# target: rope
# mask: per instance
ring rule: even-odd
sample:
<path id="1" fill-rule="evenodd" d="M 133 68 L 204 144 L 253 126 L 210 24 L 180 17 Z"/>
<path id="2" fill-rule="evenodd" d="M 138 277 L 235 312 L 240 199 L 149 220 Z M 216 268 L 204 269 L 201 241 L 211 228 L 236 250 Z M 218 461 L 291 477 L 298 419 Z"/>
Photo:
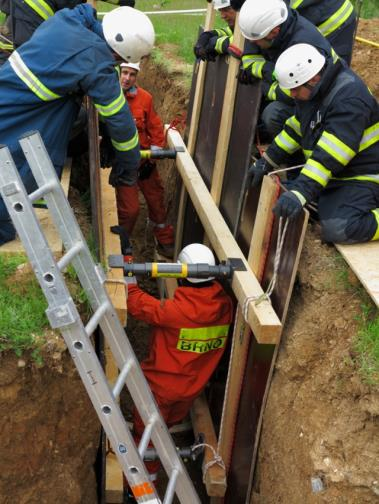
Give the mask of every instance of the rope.
<path id="1" fill-rule="evenodd" d="M 210 449 L 212 451 L 213 455 L 213 459 L 212 459 L 204 465 L 203 482 L 204 483 L 205 483 L 205 479 L 208 469 L 214 465 L 219 465 L 222 469 L 226 471 L 226 467 L 224 462 L 222 458 L 216 451 L 213 446 L 210 445 L 206 443 L 200 443 L 191 447 L 191 451 L 195 451 L 197 448 L 206 447 Z"/>
<path id="2" fill-rule="evenodd" d="M 243 315 L 247 322 L 248 308 L 251 301 L 255 301 L 256 306 L 265 300 L 269 301 L 276 284 L 280 262 L 281 255 L 285 237 L 287 231 L 288 225 L 288 221 L 287 219 L 283 228 L 283 219 L 284 218 L 280 217 L 279 222 L 276 248 L 274 262 L 274 269 L 272 278 L 265 292 L 259 296 L 250 296 L 245 299 L 242 309 Z"/>
<path id="3" fill-rule="evenodd" d="M 304 163 L 302 164 L 293 166 L 280 169 L 274 171 L 270 171 L 269 174 L 270 176 L 281 172 L 285 172 L 297 169 L 302 168 L 304 167 Z"/>

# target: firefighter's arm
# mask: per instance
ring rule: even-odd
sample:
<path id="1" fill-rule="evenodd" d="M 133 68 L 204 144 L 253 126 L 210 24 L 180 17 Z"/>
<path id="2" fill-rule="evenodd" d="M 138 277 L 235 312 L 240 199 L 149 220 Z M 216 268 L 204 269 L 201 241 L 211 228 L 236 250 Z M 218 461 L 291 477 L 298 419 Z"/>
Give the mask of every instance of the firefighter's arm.
<path id="1" fill-rule="evenodd" d="M 132 116 L 120 85 L 117 73 L 113 65 L 110 53 L 106 47 L 98 46 L 83 52 L 81 59 L 87 67 L 93 69 L 82 80 L 80 84 L 85 93 L 91 97 L 100 116 L 105 121 L 110 138 L 115 151 L 115 158 L 110 179 L 111 185 L 133 185 L 137 180 L 140 157 L 138 133 Z M 91 63 L 85 62 L 85 58 L 90 58 Z"/>
<path id="2" fill-rule="evenodd" d="M 128 290 L 127 309 L 130 314 L 137 319 L 145 322 L 151 325 L 159 326 L 174 327 L 179 327 L 181 323 L 178 323 L 178 309 L 176 308 L 173 300 L 159 300 L 144 291 L 135 284 L 128 284 Z"/>
<path id="3" fill-rule="evenodd" d="M 258 79 L 263 79 L 268 82 L 274 82 L 273 74 L 275 66 L 273 62 L 268 61 L 262 53 L 260 49 L 257 45 L 250 41 L 248 41 L 245 46 L 244 52 L 241 59 L 242 61 L 242 69 L 246 72 L 248 72 L 249 76 Z"/>

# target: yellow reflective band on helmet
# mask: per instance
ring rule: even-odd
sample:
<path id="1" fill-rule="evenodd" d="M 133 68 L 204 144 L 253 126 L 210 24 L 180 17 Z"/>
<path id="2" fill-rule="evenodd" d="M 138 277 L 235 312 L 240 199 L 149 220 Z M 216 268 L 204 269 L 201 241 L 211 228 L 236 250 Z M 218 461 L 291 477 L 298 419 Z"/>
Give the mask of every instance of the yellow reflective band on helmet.
<path id="1" fill-rule="evenodd" d="M 346 166 L 356 154 L 351 148 L 334 135 L 328 132 L 324 131 L 316 145 L 321 148 L 335 159 L 344 166 Z"/>
<path id="2" fill-rule="evenodd" d="M 254 59 L 254 55 L 248 54 L 247 55 L 243 55 L 241 59 L 242 59 L 242 65 L 243 69 L 245 69 L 253 63 Z"/>
<path id="3" fill-rule="evenodd" d="M 25 64 L 20 56 L 17 51 L 14 51 L 9 58 L 10 65 L 14 71 L 18 76 L 34 94 L 44 101 L 50 101 L 61 98 L 61 96 L 55 93 L 46 87 L 29 69 Z"/>
<path id="4" fill-rule="evenodd" d="M 177 345 L 177 350 L 197 353 L 204 353 L 213 350 L 217 350 L 224 347 L 228 335 L 229 325 L 225 325 L 197 328 L 181 328 Z"/>
<path id="5" fill-rule="evenodd" d="M 377 228 L 376 232 L 372 238 L 371 237 L 371 241 L 374 241 L 379 240 L 379 208 L 372 210 L 373 213 L 377 223 Z"/>
<path id="6" fill-rule="evenodd" d="M 12 43 L 4 42 L 3 43 L 0 39 L 0 50 L 8 51 L 12 51 L 14 48 L 14 47 Z"/>
<path id="7" fill-rule="evenodd" d="M 294 140 L 285 130 L 281 130 L 283 131 L 275 137 L 274 142 L 283 150 L 289 154 L 293 153 L 300 148 L 300 147 L 299 143 Z"/>
<path id="8" fill-rule="evenodd" d="M 301 5 L 304 0 L 290 0 L 290 6 L 292 9 L 296 9 Z"/>
<path id="9" fill-rule="evenodd" d="M 120 89 L 120 95 L 113 101 L 107 105 L 95 104 L 95 106 L 99 113 L 100 114 L 106 117 L 108 117 L 114 115 L 119 112 L 119 111 L 123 106 L 125 103 L 125 97 L 121 88 Z"/>
<path id="10" fill-rule="evenodd" d="M 285 125 L 286 125 L 292 129 L 297 135 L 301 137 L 302 136 L 301 133 L 300 123 L 296 117 L 297 116 L 292 116 L 286 120 Z"/>
<path id="11" fill-rule="evenodd" d="M 25 3 L 33 10 L 42 18 L 45 20 L 54 15 L 54 11 L 53 10 L 48 3 L 43 0 L 25 0 Z"/>
<path id="12" fill-rule="evenodd" d="M 117 142 L 111 138 L 111 142 L 115 149 L 123 152 L 131 150 L 137 146 L 139 141 L 138 133 L 137 130 L 134 136 L 133 136 L 131 140 L 124 142 Z"/>
<path id="13" fill-rule="evenodd" d="M 308 159 L 305 165 L 301 171 L 301 175 L 302 174 L 315 181 L 319 183 L 322 187 L 326 187 L 331 177 L 331 172 L 325 167 L 320 163 L 312 159 Z"/>
<path id="14" fill-rule="evenodd" d="M 366 149 L 375 143 L 379 141 L 379 122 L 364 130 L 362 138 L 360 144 L 359 148 L 359 152 L 360 152 Z"/>
<path id="15" fill-rule="evenodd" d="M 339 28 L 350 16 L 354 12 L 354 8 L 349 0 L 345 0 L 342 6 L 327 20 L 317 27 L 322 34 L 326 37 Z"/>

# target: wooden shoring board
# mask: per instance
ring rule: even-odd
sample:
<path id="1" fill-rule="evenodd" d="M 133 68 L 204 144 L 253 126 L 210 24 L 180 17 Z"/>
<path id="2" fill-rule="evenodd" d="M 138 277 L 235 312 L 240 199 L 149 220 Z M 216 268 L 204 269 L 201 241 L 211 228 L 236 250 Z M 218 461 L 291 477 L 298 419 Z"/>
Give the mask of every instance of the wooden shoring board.
<path id="1" fill-rule="evenodd" d="M 39 208 L 35 208 L 36 214 L 45 236 L 49 244 L 49 246 L 53 254 L 56 258 L 62 255 L 63 249 L 63 244 L 60 236 L 55 226 L 48 209 Z M 16 239 L 6 243 L 0 247 L 0 253 L 15 255 L 15 254 L 26 253 L 23 245 L 18 236 Z M 71 164 L 72 162 L 71 158 L 67 158 L 65 165 L 62 172 L 61 183 L 65 196 L 68 196 L 71 172 Z"/>
<path id="2" fill-rule="evenodd" d="M 232 340 L 232 345 L 229 363 L 228 376 L 226 384 L 223 406 L 223 412 L 219 437 L 218 452 L 229 469 L 232 455 L 233 441 L 237 418 L 238 408 L 248 353 L 251 333 L 249 326 L 245 322 L 240 305 L 238 305 L 236 314 Z M 263 274 L 263 269 L 269 244 L 272 219 L 272 207 L 276 199 L 278 191 L 276 184 L 266 176 L 262 184 L 258 207 L 258 216 L 251 243 L 248 262 L 257 278 L 261 281 Z"/>
<path id="3" fill-rule="evenodd" d="M 193 84 L 195 88 L 194 92 L 193 101 L 190 102 L 191 112 L 190 116 L 191 120 L 188 134 L 187 147 L 191 155 L 193 155 L 197 137 L 200 114 L 204 93 L 204 87 L 207 65 L 207 61 L 197 61 L 193 75 Z M 185 209 L 187 204 L 188 196 L 183 185 L 182 185 L 179 202 L 178 209 L 175 237 L 175 245 L 174 258 L 176 258 L 182 245 L 183 237 L 184 219 Z M 215 11 L 213 7 L 213 3 L 208 3 L 204 29 L 206 31 L 212 29 L 214 23 Z"/>
<path id="4" fill-rule="evenodd" d="M 176 161 L 178 169 L 198 215 L 209 239 L 219 259 L 224 261 L 228 258 L 240 258 L 246 266 L 246 271 L 235 271 L 231 283 L 231 287 L 238 301 L 242 306 L 247 298 L 255 298 L 262 295 L 263 291 L 225 222 L 219 210 L 215 204 L 205 184 L 185 146 L 178 131 L 170 130 L 168 134 L 168 141 L 171 148 L 180 147 L 184 151 L 177 153 Z M 249 324 L 260 343 L 276 343 L 279 339 L 282 327 L 278 318 L 270 303 L 266 300 L 257 305 L 252 300 L 247 303 L 247 319 Z"/>
<path id="5" fill-rule="evenodd" d="M 221 124 L 218 136 L 215 159 L 212 176 L 211 188 L 210 192 L 217 206 L 219 206 L 223 184 L 225 170 L 231 135 L 234 112 L 234 108 L 238 82 L 236 78 L 240 64 L 240 60 L 233 57 L 229 57 L 228 71 L 226 80 L 221 119 Z M 237 13 L 233 37 L 233 45 L 242 50 L 244 41 L 238 22 L 239 13 Z"/>
<path id="6" fill-rule="evenodd" d="M 335 244 L 335 246 L 362 284 L 378 308 L 379 306 L 379 241 L 366 243 L 349 245 Z"/>
<path id="7" fill-rule="evenodd" d="M 252 488 L 259 443 L 259 439 L 265 406 L 279 348 L 279 341 L 272 345 L 263 345 L 258 342 L 255 333 L 251 333 L 246 368 L 240 397 L 230 469 L 228 476 L 228 488 L 225 500 L 226 504 L 231 503 L 235 504 L 249 502 Z M 271 299 L 272 304 L 283 324 L 285 320 L 298 266 L 308 220 L 308 211 L 303 211 L 301 215 L 289 223 L 281 255 L 277 280 Z M 271 242 L 263 275 L 262 282 L 263 289 L 267 289 L 273 273 L 279 222 L 274 218 Z M 259 234 L 265 239 L 262 230 L 266 225 L 260 226 L 261 210 L 257 214 L 251 246 L 252 254 L 260 254 L 265 249 L 257 244 Z M 277 183 L 269 177 L 266 177 L 273 184 Z"/>

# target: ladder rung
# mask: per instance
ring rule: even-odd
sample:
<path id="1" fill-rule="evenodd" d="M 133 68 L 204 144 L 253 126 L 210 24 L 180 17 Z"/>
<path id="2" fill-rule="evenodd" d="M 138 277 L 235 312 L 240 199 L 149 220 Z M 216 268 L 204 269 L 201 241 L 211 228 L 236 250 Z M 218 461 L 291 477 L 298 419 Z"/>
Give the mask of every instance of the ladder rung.
<path id="1" fill-rule="evenodd" d="M 179 475 L 179 470 L 174 468 L 171 474 L 167 487 L 164 499 L 163 504 L 171 504 L 174 496 L 175 494 L 175 490 L 177 479 Z"/>
<path id="2" fill-rule="evenodd" d="M 151 434 L 154 426 L 157 420 L 155 416 L 152 416 L 149 422 L 145 427 L 144 431 L 139 444 L 138 449 L 138 450 L 141 457 L 142 459 L 143 457 L 148 445 L 151 438 Z"/>
<path id="3" fill-rule="evenodd" d="M 127 375 L 132 367 L 133 363 L 133 359 L 129 359 L 124 365 L 118 376 L 117 380 L 112 391 L 114 399 L 115 398 L 116 399 L 119 395 L 125 383 Z"/>
<path id="4" fill-rule="evenodd" d="M 85 330 L 87 334 L 87 336 L 91 336 L 97 327 L 101 319 L 109 308 L 110 308 L 109 302 L 105 301 L 99 306 L 87 324 L 85 328 Z"/>
<path id="5" fill-rule="evenodd" d="M 57 264 L 60 271 L 61 271 L 71 262 L 74 257 L 84 249 L 84 245 L 82 242 L 78 242 L 70 248 L 62 257 L 58 262 Z"/>
<path id="6" fill-rule="evenodd" d="M 33 192 L 29 194 L 29 198 L 31 202 L 32 202 L 41 198 L 47 193 L 50 192 L 57 186 L 56 181 L 53 180 L 48 182 L 41 186 Z"/>

